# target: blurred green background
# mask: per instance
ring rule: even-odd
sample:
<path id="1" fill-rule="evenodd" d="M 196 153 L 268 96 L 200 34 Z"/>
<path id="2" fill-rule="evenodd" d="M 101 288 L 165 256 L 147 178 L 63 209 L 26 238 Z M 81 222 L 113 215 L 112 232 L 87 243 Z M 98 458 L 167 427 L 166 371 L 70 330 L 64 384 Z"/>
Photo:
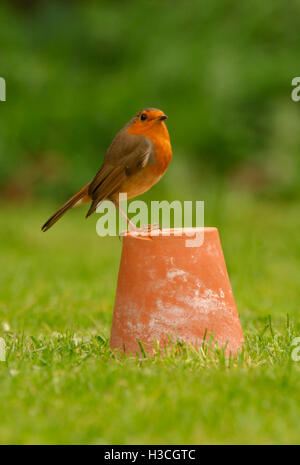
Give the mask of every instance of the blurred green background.
<path id="1" fill-rule="evenodd" d="M 3 200 L 17 201 L 34 198 L 63 200 L 88 181 L 95 173 L 114 134 L 142 107 L 151 106 L 163 109 L 169 116 L 168 124 L 175 154 L 173 172 L 184 163 L 188 168 L 181 177 L 181 185 L 188 185 L 190 173 L 196 178 L 199 186 L 218 181 L 265 196 L 291 200 L 300 196 L 300 105 L 291 100 L 291 79 L 299 74 L 299 55 L 300 45 L 299 24 L 300 2 L 277 0 L 239 2 L 224 0 L 183 2 L 174 0 L 146 1 L 19 1 L 0 2 L 0 34 L 1 54 L 0 73 L 7 81 L 7 102 L 0 105 L 0 188 Z M 162 188 L 169 186 L 166 178 Z"/>

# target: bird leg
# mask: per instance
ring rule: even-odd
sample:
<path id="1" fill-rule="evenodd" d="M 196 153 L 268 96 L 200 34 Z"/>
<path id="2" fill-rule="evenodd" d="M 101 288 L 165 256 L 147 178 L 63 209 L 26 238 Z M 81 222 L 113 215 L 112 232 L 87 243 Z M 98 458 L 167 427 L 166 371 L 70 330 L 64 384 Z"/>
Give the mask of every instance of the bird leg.
<path id="1" fill-rule="evenodd" d="M 118 209 L 120 213 L 126 221 L 130 229 L 134 231 L 137 231 L 138 229 L 131 221 L 127 216 L 120 206 L 118 202 L 116 200 L 112 199 L 112 201 L 117 209 Z"/>
<path id="2" fill-rule="evenodd" d="M 150 233 L 154 230 L 160 229 L 160 227 L 158 223 L 157 223 L 153 225 L 146 225 L 139 228 L 135 226 L 122 209 L 119 204 L 116 200 L 112 199 L 112 201 L 117 209 L 118 209 L 120 213 L 126 221 L 129 227 L 129 230 L 137 232 L 146 233 Z M 121 233 L 122 236 L 125 233 Z"/>

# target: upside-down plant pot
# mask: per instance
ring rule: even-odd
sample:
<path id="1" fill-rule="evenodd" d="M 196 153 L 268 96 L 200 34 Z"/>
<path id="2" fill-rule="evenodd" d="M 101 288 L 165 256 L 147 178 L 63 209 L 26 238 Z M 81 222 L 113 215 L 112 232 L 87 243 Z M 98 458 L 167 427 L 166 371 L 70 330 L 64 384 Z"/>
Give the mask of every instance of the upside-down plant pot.
<path id="1" fill-rule="evenodd" d="M 123 245 L 111 331 L 110 347 L 129 354 L 140 353 L 141 344 L 146 352 L 152 351 L 157 342 L 161 345 L 180 339 L 197 347 L 210 338 L 220 347 L 226 347 L 226 353 L 234 354 L 242 347 L 243 335 L 225 263 L 217 228 L 184 228 L 180 236 L 176 235 L 178 230 L 165 230 L 144 234 L 133 232 L 125 233 L 123 240 Z M 204 239 L 201 245 L 187 246 L 191 233 L 204 234 Z"/>

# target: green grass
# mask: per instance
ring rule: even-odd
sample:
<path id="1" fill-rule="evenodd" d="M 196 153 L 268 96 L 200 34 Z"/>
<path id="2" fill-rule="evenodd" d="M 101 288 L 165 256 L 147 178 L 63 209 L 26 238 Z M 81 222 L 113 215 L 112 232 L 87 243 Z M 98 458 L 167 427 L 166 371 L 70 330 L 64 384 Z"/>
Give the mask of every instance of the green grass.
<path id="1" fill-rule="evenodd" d="M 0 335 L 7 343 L 7 361 L 0 363 L 0 443 L 37 444 L 123 444 L 146 443 L 174 444 L 233 443 L 299 443 L 300 389 L 300 364 L 291 360 L 291 339 L 300 335 L 299 316 L 300 219 L 298 205 L 258 200 L 247 195 L 220 189 L 214 193 L 206 191 L 206 225 L 217 225 L 219 229 L 229 272 L 246 340 L 244 352 L 232 360 L 226 360 L 221 351 L 208 355 L 206 351 L 198 353 L 181 345 L 174 346 L 167 354 L 157 354 L 156 358 L 127 359 L 114 357 L 108 346 L 108 341 L 121 247 L 121 242 L 116 238 L 99 239 L 95 232 L 96 216 L 84 222 L 82 210 L 71 211 L 50 233 L 43 234 L 38 230 L 53 208 L 41 205 L 2 206 L 0 218 L 1 269 L 0 284 Z"/>

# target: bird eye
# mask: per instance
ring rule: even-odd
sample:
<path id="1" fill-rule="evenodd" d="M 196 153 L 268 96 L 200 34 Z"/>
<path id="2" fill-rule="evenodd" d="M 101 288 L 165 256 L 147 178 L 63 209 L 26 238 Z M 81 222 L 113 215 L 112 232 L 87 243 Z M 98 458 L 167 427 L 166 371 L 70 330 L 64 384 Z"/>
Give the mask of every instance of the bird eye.
<path id="1" fill-rule="evenodd" d="M 145 121 L 147 118 L 146 114 L 143 113 L 140 118 L 142 121 Z"/>

